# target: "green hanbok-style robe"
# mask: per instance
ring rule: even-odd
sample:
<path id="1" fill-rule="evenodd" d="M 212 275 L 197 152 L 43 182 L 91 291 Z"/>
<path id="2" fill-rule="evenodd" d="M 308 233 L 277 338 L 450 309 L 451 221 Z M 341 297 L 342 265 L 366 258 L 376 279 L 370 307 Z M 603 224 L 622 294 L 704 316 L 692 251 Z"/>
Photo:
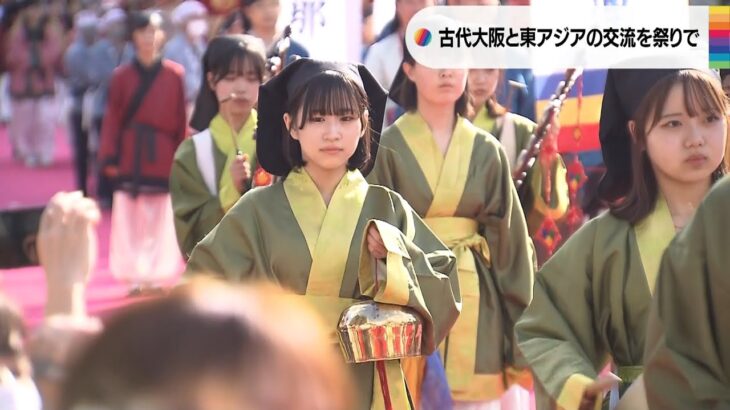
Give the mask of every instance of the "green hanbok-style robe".
<path id="1" fill-rule="evenodd" d="M 650 313 L 646 345 L 644 382 L 649 406 L 651 410 L 700 409 L 730 409 L 730 177 L 725 177 L 711 191 L 700 206 L 692 220 L 665 251 L 657 281 L 654 299 Z"/>
<path id="2" fill-rule="evenodd" d="M 530 378 L 521 362 L 513 335 L 513 325 L 531 300 L 535 261 L 533 248 L 510 172 L 508 160 L 498 140 L 459 116 L 446 155 L 441 154 L 426 123 L 418 112 L 408 112 L 383 132 L 375 166 L 368 179 L 371 183 L 386 186 L 400 193 L 434 232 L 457 256 L 460 287 L 463 303 L 462 311 L 442 350 L 446 374 L 454 401 L 486 401 L 498 399 L 512 382 L 520 382 L 529 386 Z"/>
<path id="3" fill-rule="evenodd" d="M 229 171 L 225 168 L 230 156 L 234 156 L 235 152 L 223 152 L 217 143 L 218 138 L 225 139 L 226 145 L 232 145 L 229 125 L 220 117 L 216 117 L 211 123 L 211 128 L 183 141 L 176 151 L 170 175 L 170 191 L 173 208 L 174 222 L 178 244 L 183 254 L 187 259 L 197 243 L 205 237 L 222 218 L 226 211 L 226 199 L 221 197 L 223 174 Z M 255 110 L 238 135 L 239 143 L 243 152 L 249 156 L 253 170 L 256 170 L 256 163 L 254 133 L 256 122 Z M 245 189 L 251 189 L 250 180 Z M 234 198 L 240 196 L 235 191 Z"/>
<path id="4" fill-rule="evenodd" d="M 185 139 L 178 148 L 175 155 L 170 180 L 170 189 L 176 234 L 179 246 L 184 255 L 188 257 L 197 243 L 205 237 L 220 221 L 225 214 L 218 198 L 214 193 L 210 192 L 197 165 L 195 147 L 192 139 Z M 227 156 L 212 146 L 216 179 L 220 179 Z"/>
<path id="5" fill-rule="evenodd" d="M 576 232 L 537 273 L 532 302 L 517 324 L 516 331 L 520 347 L 536 377 L 539 409 L 554 408 L 555 404 L 567 410 L 577 409 L 586 387 L 591 384 L 606 365 L 611 363 L 624 382 L 632 382 L 641 372 L 646 327 L 652 292 L 662 253 L 676 232 L 665 200 L 660 197 L 652 213 L 634 226 L 607 212 L 590 221 Z M 596 406 L 600 408 L 601 400 L 597 400 Z"/>
<path id="6" fill-rule="evenodd" d="M 417 311 L 425 321 L 422 352 L 429 355 L 444 338 L 458 316 L 461 301 L 454 255 L 434 235 L 400 195 L 388 189 L 369 185 L 358 171 L 350 171 L 342 179 L 327 206 L 315 184 L 304 170 L 294 170 L 283 181 L 268 187 L 254 189 L 246 193 L 213 230 L 193 251 L 186 272 L 212 272 L 233 281 L 254 280 L 269 280 L 300 295 L 319 312 L 325 324 L 335 334 L 341 311 L 361 299 L 373 299 L 378 302 L 407 306 Z M 383 409 L 383 400 L 373 363 L 351 365 L 359 396 L 351 408 L 356 410 Z M 400 366 L 397 361 L 389 361 L 387 368 L 391 398 L 395 409 L 406 409 L 410 407 Z M 377 227 L 387 250 L 385 261 L 373 261 L 367 249 L 366 230 L 373 224 Z"/>

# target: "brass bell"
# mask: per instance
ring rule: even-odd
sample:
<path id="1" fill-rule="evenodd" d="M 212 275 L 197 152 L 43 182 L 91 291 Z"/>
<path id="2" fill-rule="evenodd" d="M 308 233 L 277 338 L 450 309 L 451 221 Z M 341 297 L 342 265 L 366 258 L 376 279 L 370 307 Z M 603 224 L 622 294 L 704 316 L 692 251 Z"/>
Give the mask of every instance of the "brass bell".
<path id="1" fill-rule="evenodd" d="M 338 326 L 339 342 L 347 363 L 359 363 L 375 361 L 390 360 L 421 355 L 421 349 L 423 326 L 423 320 L 419 314 L 411 308 L 402 306 L 380 303 L 370 300 L 351 305 L 342 314 Z"/>

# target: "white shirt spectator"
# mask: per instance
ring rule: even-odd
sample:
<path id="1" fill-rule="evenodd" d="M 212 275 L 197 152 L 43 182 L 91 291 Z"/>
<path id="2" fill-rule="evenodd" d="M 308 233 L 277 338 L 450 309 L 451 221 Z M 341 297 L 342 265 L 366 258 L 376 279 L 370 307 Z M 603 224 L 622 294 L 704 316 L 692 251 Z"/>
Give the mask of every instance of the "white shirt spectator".
<path id="1" fill-rule="evenodd" d="M 389 89 L 401 64 L 403 57 L 402 40 L 397 32 L 395 32 L 375 43 L 370 47 L 365 58 L 364 64 L 383 87 Z"/>

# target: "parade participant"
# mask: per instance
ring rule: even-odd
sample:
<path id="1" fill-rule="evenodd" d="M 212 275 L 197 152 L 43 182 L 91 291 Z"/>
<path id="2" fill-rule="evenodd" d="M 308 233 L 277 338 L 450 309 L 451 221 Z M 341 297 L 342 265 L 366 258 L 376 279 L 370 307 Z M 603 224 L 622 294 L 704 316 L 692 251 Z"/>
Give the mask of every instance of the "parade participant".
<path id="1" fill-rule="evenodd" d="M 548 136 L 542 141 L 540 152 L 535 164 L 528 173 L 524 182 L 529 192 L 521 201 L 528 227 L 528 231 L 533 238 L 539 237 L 539 230 L 547 220 L 556 221 L 565 215 L 570 201 L 566 176 L 566 167 L 557 149 L 557 136 L 559 128 L 556 123 L 552 124 Z M 497 87 L 504 73 L 497 69 L 471 69 L 469 72 L 468 87 L 475 114 L 471 120 L 478 127 L 493 135 L 500 141 L 510 163 L 510 169 L 515 169 L 521 153 L 528 148 L 531 136 L 535 133 L 536 123 L 522 116 L 510 112 L 497 101 L 496 93 Z M 553 243 L 548 244 L 541 240 L 534 240 L 540 266 L 551 255 L 554 249 Z"/>
<path id="2" fill-rule="evenodd" d="M 727 315 L 730 311 L 727 268 L 730 264 L 730 253 L 726 251 L 730 230 L 730 178 L 726 177 L 714 187 L 700 206 L 691 222 L 665 251 L 657 281 L 654 300 L 649 316 L 645 360 L 644 384 L 650 409 L 706 409 L 730 407 L 730 338 Z"/>
<path id="3" fill-rule="evenodd" d="M 406 49 L 403 63 L 390 91 L 391 98 L 408 111 L 384 132 L 378 157 L 369 181 L 396 190 L 409 202 L 432 230 L 457 256 L 460 287 L 463 303 L 461 315 L 449 335 L 444 354 L 445 371 L 456 407 L 491 406 L 518 377 L 524 376 L 522 380 L 529 387 L 529 373 L 516 371 L 518 357 L 512 331 L 514 323 L 531 300 L 534 265 L 534 253 L 510 171 L 508 158 L 496 139 L 473 125 L 465 118 L 468 96 L 466 89 L 467 70 L 453 69 L 431 69 L 417 63 Z M 418 387 L 420 376 L 416 373 L 409 381 Z"/>
<path id="4" fill-rule="evenodd" d="M 610 362 L 622 382 L 611 395 L 613 404 L 641 372 L 648 310 L 662 253 L 677 231 L 684 227 L 711 186 L 726 170 L 727 102 L 717 79 L 701 70 L 609 70 L 603 99 L 599 131 L 606 171 L 599 189 L 600 196 L 610 204 L 610 211 L 590 221 L 572 236 L 542 268 L 537 275 L 532 302 L 516 326 L 519 345 L 545 394 L 538 394 L 538 408 L 551 408 L 554 403 L 567 410 L 600 408 L 605 390 L 615 383 L 615 376 L 598 374 Z"/>
<path id="5" fill-rule="evenodd" d="M 169 189 L 169 175 L 175 151 L 186 135 L 186 122 L 182 67 L 175 63 L 160 58 L 160 49 L 164 36 L 161 27 L 161 16 L 152 12 L 134 12 L 128 18 L 130 35 L 136 50 L 136 58 L 132 63 L 122 66 L 115 71 L 110 83 L 107 109 L 103 124 L 99 154 L 101 166 L 106 175 L 114 179 L 116 185 L 113 199 L 110 246 L 110 270 L 115 277 L 131 284 L 134 294 L 141 288 L 159 286 L 163 280 L 179 272 L 181 258 L 176 243 Z"/>
<path id="6" fill-rule="evenodd" d="M 59 21 L 43 5 L 40 0 L 28 0 L 16 18 L 5 38 L 4 58 L 8 75 L 8 86 L 11 99 L 12 114 L 8 131 L 13 150 L 27 167 L 48 166 L 53 162 L 55 146 L 55 128 L 57 113 L 55 100 L 56 78 L 63 54 L 63 29 Z"/>
<path id="7" fill-rule="evenodd" d="M 207 235 L 245 191 L 250 189 L 254 182 L 253 173 L 257 166 L 254 133 L 256 127 L 257 113 L 254 107 L 258 99 L 259 86 L 263 81 L 265 73 L 264 47 L 260 40 L 248 35 L 226 35 L 212 39 L 203 58 L 203 88 L 197 99 L 191 126 L 202 131 L 182 143 L 176 152 L 170 176 L 170 189 L 178 243 L 184 255 L 188 256 L 196 244 Z M 269 185 L 271 177 L 266 173 L 258 172 L 256 186 Z"/>
<path id="8" fill-rule="evenodd" d="M 429 230 L 401 196 L 386 188 L 369 185 L 363 177 L 371 170 L 371 161 L 378 153 L 378 130 L 382 123 L 386 93 L 364 66 L 299 58 L 260 88 L 257 149 L 258 159 L 267 172 L 286 178 L 270 186 L 247 192 L 193 251 L 188 264 L 188 272 L 212 271 L 232 280 L 268 279 L 300 295 L 317 309 L 328 329 L 335 333 L 341 313 L 360 299 L 373 299 L 377 302 L 406 306 L 416 311 L 425 322 L 421 352 L 430 354 L 445 336 L 457 317 L 460 301 L 454 256 Z M 355 379 L 357 398 L 349 408 L 359 410 L 385 408 L 383 393 L 371 362 L 351 365 L 350 369 Z M 399 363 L 389 360 L 386 365 L 390 401 L 393 409 L 411 409 Z"/>

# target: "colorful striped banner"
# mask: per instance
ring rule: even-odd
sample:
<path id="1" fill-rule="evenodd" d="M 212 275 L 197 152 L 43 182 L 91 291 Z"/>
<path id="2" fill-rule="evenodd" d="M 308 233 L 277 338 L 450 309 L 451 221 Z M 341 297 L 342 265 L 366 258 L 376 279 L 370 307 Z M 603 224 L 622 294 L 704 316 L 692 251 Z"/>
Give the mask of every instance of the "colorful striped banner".
<path id="1" fill-rule="evenodd" d="M 604 86 L 606 79 L 607 71 L 603 69 L 584 70 L 582 75 L 583 81 L 583 96 L 599 95 L 603 95 Z M 545 100 L 549 99 L 556 89 L 559 82 L 563 80 L 565 74 L 561 71 L 547 75 L 535 75 L 535 84 L 537 100 Z M 573 87 L 567 97 L 569 98 L 578 96 L 578 87 Z"/>
<path id="2" fill-rule="evenodd" d="M 730 6 L 709 6 L 709 64 L 710 68 L 719 69 L 730 69 Z"/>
<path id="3" fill-rule="evenodd" d="M 603 92 L 607 71 L 601 70 L 585 70 L 580 81 L 572 89 L 565 101 L 560 116 L 561 129 L 558 138 L 559 151 L 563 154 L 577 153 L 586 167 L 593 167 L 602 164 L 598 131 Z M 536 106 L 538 118 L 548 105 L 550 96 L 554 93 L 559 82 L 563 80 L 564 73 L 560 72 L 535 77 L 535 86 L 538 99 Z M 582 96 L 579 101 L 579 89 Z"/>

